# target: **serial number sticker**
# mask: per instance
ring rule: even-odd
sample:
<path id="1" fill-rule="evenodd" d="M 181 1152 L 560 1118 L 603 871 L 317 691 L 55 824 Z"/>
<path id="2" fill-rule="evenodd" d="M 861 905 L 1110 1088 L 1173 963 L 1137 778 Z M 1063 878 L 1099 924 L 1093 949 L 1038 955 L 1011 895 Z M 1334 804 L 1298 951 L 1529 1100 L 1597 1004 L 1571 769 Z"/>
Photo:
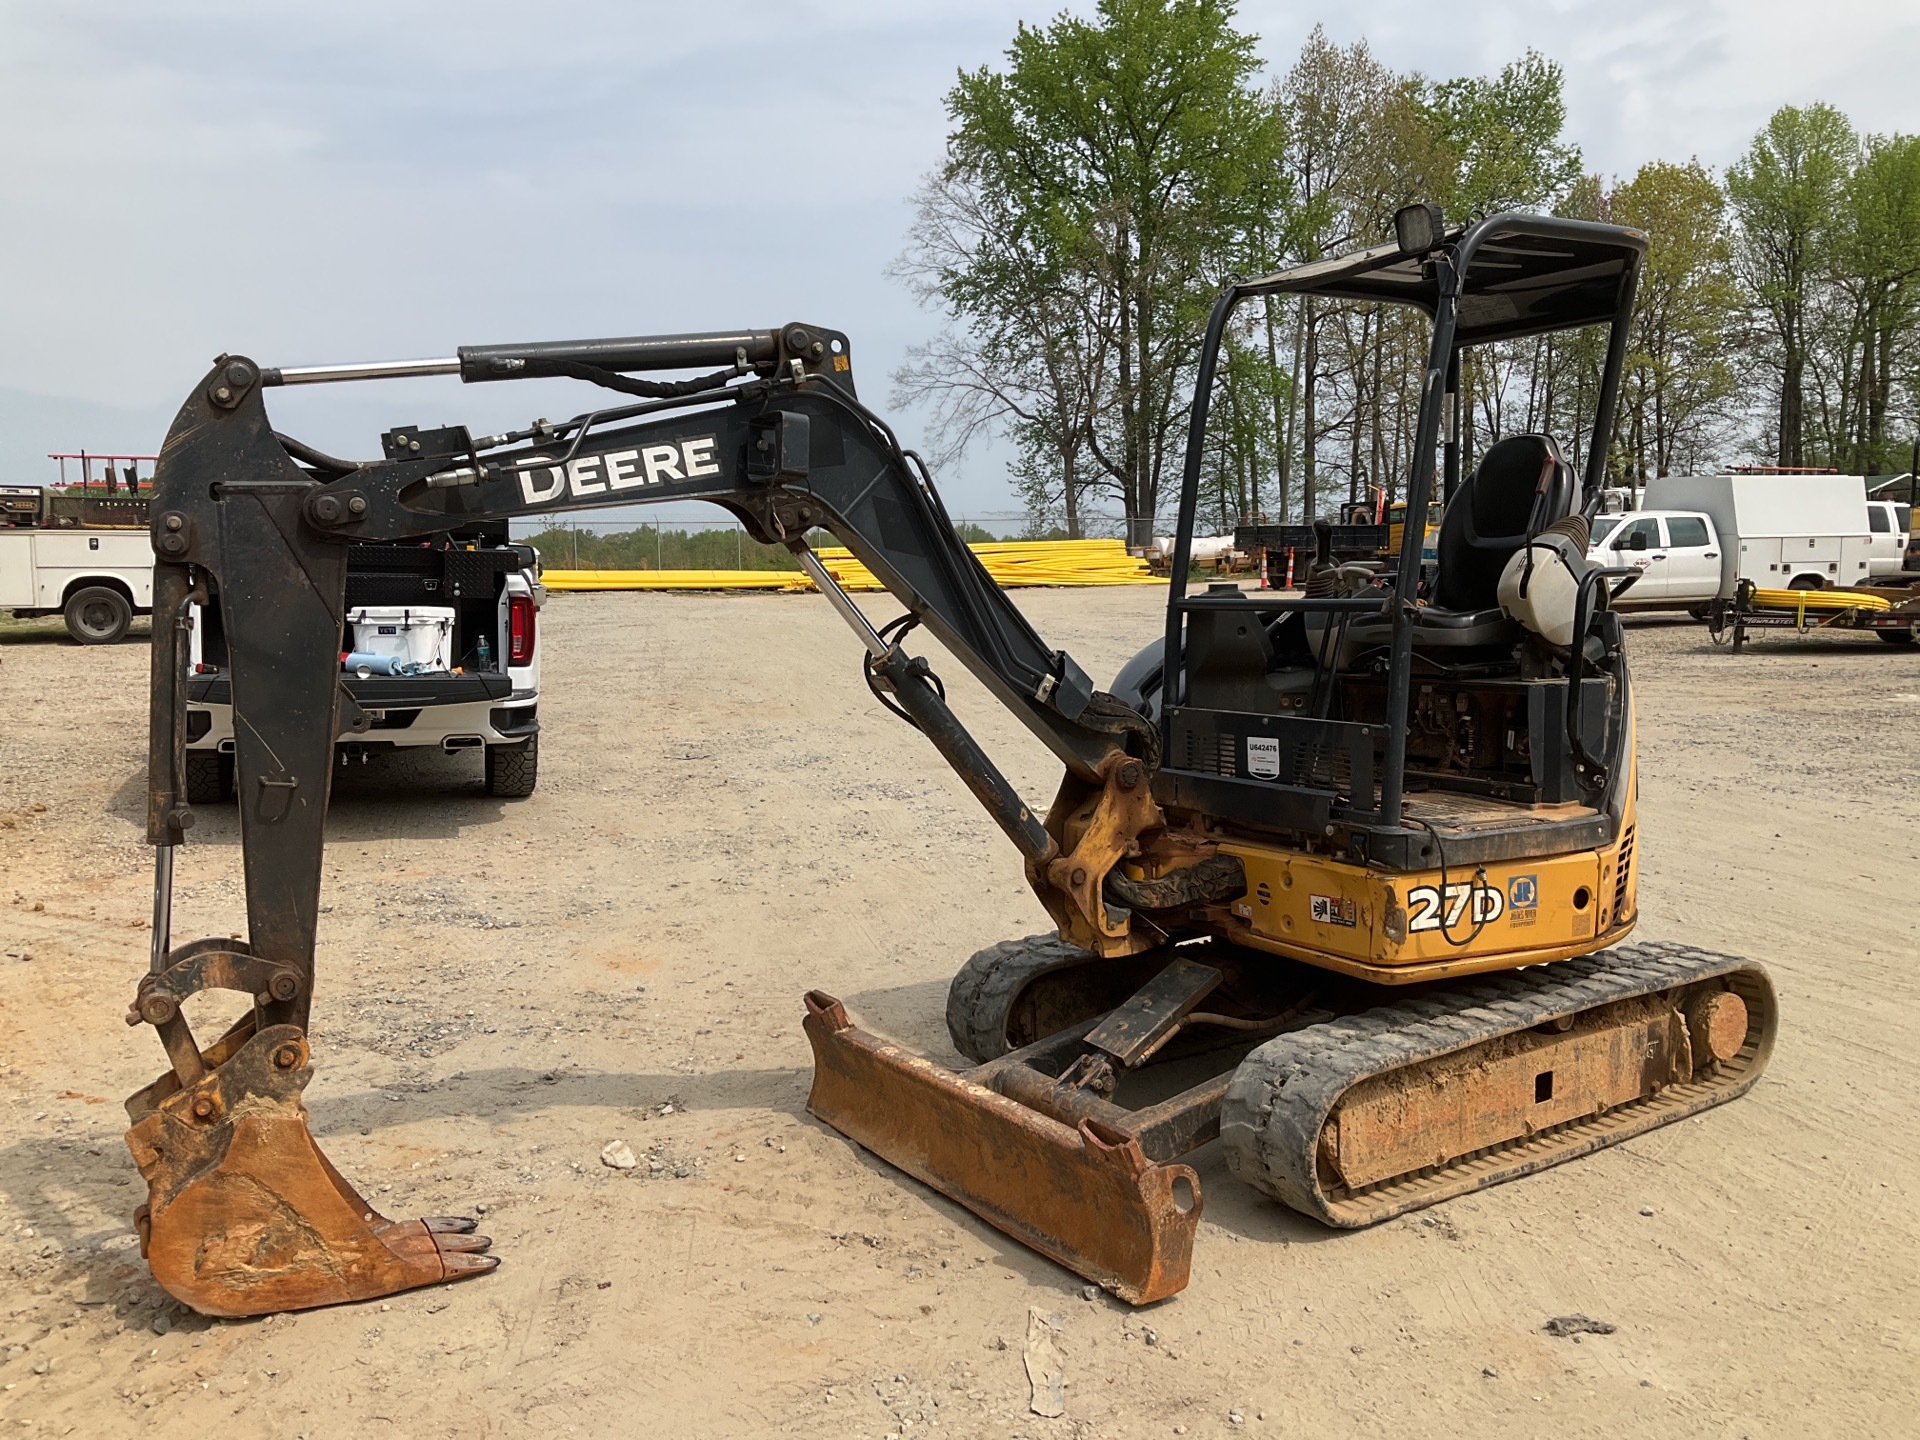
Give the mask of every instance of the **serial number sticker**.
<path id="1" fill-rule="evenodd" d="M 1278 739 L 1271 737 L 1249 736 L 1247 740 L 1247 763 L 1249 775 L 1258 778 L 1277 778 L 1279 774 L 1279 763 L 1280 751 Z"/>
<path id="2" fill-rule="evenodd" d="M 1451 933 L 1456 927 L 1482 926 L 1500 917 L 1507 906 L 1500 890 L 1468 883 L 1446 885 L 1444 896 L 1436 886 L 1416 886 L 1408 892 L 1409 929 L 1415 932 L 1441 930 Z"/>
<path id="3" fill-rule="evenodd" d="M 1357 925 L 1358 909 L 1356 900 L 1346 897 L 1314 894 L 1310 896 L 1310 915 L 1313 922 L 1353 928 Z"/>

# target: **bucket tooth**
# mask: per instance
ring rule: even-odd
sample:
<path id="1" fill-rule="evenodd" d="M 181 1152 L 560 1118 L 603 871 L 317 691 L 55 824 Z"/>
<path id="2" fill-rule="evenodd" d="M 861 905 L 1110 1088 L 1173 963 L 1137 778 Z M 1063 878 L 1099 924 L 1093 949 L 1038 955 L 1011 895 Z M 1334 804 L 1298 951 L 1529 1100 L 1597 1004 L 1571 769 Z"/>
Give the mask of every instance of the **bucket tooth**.
<path id="1" fill-rule="evenodd" d="M 805 1028 L 816 1060 L 809 1112 L 884 1160 L 963 1205 L 988 1223 L 1132 1304 L 1145 1304 L 1175 1294 L 1187 1284 L 1193 1240 L 1202 1205 L 1198 1176 L 1188 1165 L 1151 1163 L 1135 1137 L 1088 1118 L 1072 1127 L 853 1026 L 839 1000 L 818 991 L 807 994 Z"/>
<path id="2" fill-rule="evenodd" d="M 395 1221 L 379 1215 L 333 1167 L 311 1137 L 301 1094 L 312 1075 L 305 1035 L 295 1026 L 274 1026 L 208 1052 L 212 1068 L 194 1085 L 179 1087 L 170 1074 L 131 1098 L 128 1143 L 150 1193 L 136 1217 L 144 1255 L 161 1287 L 204 1315 L 249 1316 L 362 1300 L 491 1271 L 499 1262 L 485 1253 L 491 1243 L 464 1216 Z"/>

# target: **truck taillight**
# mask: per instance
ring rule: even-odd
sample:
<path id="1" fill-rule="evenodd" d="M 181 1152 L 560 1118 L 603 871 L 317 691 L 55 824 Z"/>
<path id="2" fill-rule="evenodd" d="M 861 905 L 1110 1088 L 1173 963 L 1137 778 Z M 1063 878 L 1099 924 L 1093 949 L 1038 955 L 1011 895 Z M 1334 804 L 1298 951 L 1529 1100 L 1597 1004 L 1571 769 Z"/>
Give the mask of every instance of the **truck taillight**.
<path id="1" fill-rule="evenodd" d="M 509 597 L 509 632 L 508 663 L 514 667 L 531 663 L 535 646 L 536 626 L 536 610 L 531 596 L 515 594 Z"/>

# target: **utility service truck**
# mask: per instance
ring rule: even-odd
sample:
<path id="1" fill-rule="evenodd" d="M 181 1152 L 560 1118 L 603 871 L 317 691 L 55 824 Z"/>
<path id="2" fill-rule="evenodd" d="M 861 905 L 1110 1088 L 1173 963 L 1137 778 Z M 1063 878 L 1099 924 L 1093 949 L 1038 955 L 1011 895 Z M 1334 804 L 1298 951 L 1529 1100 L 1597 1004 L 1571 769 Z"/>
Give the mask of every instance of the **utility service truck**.
<path id="1" fill-rule="evenodd" d="M 1900 569 L 1905 517 L 1886 501 L 1880 529 L 1874 525 L 1861 476 L 1723 474 L 1661 477 L 1648 482 L 1642 510 L 1595 518 L 1588 558 L 1595 564 L 1629 565 L 1641 572 L 1639 580 L 1616 603 L 1620 610 L 1684 609 L 1703 615 L 1712 601 L 1730 599 L 1743 579 L 1762 589 L 1820 590 L 1859 584 Z"/>
<path id="2" fill-rule="evenodd" d="M 60 614 L 72 639 L 86 645 L 115 643 L 125 637 L 134 615 L 147 613 L 151 605 L 153 556 L 147 532 L 146 498 L 63 495 L 34 486 L 0 486 L 0 607 L 21 619 Z"/>

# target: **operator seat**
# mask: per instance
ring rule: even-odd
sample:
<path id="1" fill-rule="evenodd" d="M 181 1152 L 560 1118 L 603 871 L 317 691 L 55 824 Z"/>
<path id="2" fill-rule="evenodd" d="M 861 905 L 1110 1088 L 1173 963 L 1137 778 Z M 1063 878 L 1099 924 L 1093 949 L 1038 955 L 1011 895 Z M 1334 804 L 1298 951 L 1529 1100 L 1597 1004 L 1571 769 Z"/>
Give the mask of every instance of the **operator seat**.
<path id="1" fill-rule="evenodd" d="M 1432 608 L 1461 614 L 1498 608 L 1497 588 L 1502 569 L 1527 540 L 1569 513 L 1573 492 L 1572 473 L 1551 436 L 1522 434 L 1501 439 L 1490 448 L 1446 508 L 1437 541 L 1437 572 Z"/>
<path id="2" fill-rule="evenodd" d="M 1568 513 L 1574 497 L 1573 475 L 1551 436 L 1524 434 L 1505 438 L 1491 446 L 1446 507 L 1436 544 L 1437 576 L 1431 602 L 1418 607 L 1411 642 L 1420 649 L 1511 646 L 1521 629 L 1499 608 L 1498 581 L 1505 564 L 1532 536 Z M 1361 654 L 1388 644 L 1393 621 L 1385 615 L 1352 621 L 1337 661 L 1339 668 L 1348 669 Z"/>

